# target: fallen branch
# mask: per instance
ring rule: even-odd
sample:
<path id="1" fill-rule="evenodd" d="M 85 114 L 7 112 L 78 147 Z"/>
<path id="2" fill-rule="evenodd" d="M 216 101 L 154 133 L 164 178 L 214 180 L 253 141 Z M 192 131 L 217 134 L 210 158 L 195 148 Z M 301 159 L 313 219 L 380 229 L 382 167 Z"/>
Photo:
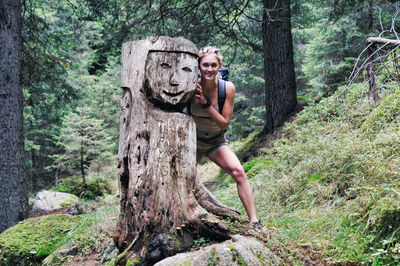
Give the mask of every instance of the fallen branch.
<path id="1" fill-rule="evenodd" d="M 400 40 L 396 40 L 388 39 L 377 37 L 368 37 L 366 41 L 367 43 L 378 44 L 387 44 L 391 45 L 400 46 Z"/>

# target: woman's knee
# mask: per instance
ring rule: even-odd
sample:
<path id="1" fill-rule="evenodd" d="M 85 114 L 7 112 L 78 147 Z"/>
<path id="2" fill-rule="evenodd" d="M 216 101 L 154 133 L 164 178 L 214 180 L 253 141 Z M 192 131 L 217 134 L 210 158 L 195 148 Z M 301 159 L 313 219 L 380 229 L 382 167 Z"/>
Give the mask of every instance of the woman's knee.
<path id="1" fill-rule="evenodd" d="M 245 172 L 242 166 L 241 165 L 239 166 L 233 167 L 231 170 L 231 175 L 235 180 L 238 184 L 239 183 L 246 181 L 247 179 Z"/>

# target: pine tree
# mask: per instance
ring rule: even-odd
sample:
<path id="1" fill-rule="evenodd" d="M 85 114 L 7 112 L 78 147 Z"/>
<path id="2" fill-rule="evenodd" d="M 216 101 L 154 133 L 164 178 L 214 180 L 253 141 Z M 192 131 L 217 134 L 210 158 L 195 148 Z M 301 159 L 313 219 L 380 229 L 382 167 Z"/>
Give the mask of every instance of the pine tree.
<path id="1" fill-rule="evenodd" d="M 18 0 L 2 0 L 0 3 L 0 108 L 0 233 L 17 222 L 25 218 L 28 206 L 27 193 L 25 188 L 27 183 L 24 166 L 24 150 L 22 101 L 21 70 L 21 54 L 22 50 L 21 29 L 21 2 Z"/>
<path id="2" fill-rule="evenodd" d="M 86 183 L 87 172 L 92 162 L 96 162 L 97 165 L 108 164 L 112 157 L 110 145 L 112 147 L 111 138 L 107 133 L 107 130 L 105 129 L 103 120 L 98 119 L 93 117 L 90 108 L 86 107 L 79 107 L 76 111 L 72 112 L 64 118 L 60 136 L 56 136 L 57 144 L 63 148 L 64 152 L 51 157 L 55 160 L 54 168 L 65 168 L 68 173 L 75 175 L 80 175 L 85 185 Z"/>

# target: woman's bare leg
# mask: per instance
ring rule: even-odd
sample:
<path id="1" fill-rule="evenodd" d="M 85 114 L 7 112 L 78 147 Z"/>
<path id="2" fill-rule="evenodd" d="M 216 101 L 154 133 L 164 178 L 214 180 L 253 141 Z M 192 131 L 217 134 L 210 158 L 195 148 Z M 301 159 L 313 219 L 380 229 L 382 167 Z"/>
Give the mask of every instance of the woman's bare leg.
<path id="1" fill-rule="evenodd" d="M 233 177 L 236 182 L 239 197 L 246 211 L 248 216 L 251 223 L 258 221 L 256 214 L 256 210 L 253 196 L 249 182 L 241 164 L 239 160 L 233 151 L 226 144 L 210 155 L 208 157 L 214 162 L 227 172 L 227 173 Z"/>

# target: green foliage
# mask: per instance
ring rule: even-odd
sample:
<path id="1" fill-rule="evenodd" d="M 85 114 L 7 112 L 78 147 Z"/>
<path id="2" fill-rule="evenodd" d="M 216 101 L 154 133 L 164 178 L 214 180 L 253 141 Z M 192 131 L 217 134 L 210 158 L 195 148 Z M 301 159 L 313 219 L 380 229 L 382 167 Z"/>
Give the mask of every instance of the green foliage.
<path id="1" fill-rule="evenodd" d="M 212 249 L 211 247 L 209 258 L 208 256 L 207 266 L 213 266 L 217 265 L 218 261 L 219 261 L 219 257 L 215 257 L 216 253 L 215 247 L 213 247 Z"/>
<path id="2" fill-rule="evenodd" d="M 380 105 L 368 116 L 365 122 L 361 125 L 361 130 L 367 133 L 374 133 L 378 132 L 383 128 L 389 123 L 396 119 L 399 120 L 400 106 L 400 92 L 397 91 L 393 94 L 391 94 L 381 101 Z"/>
<path id="3" fill-rule="evenodd" d="M 274 142 L 273 148 L 244 165 L 246 173 L 250 178 L 261 219 L 272 226 L 282 228 L 281 235 L 285 242 L 290 236 L 299 244 L 309 243 L 323 250 L 328 258 L 336 262 L 384 264 L 397 261 L 399 246 L 394 239 L 399 235 L 392 229 L 398 225 L 398 207 L 395 202 L 398 189 L 399 141 L 399 96 L 397 79 L 389 75 L 392 66 L 388 66 L 377 79 L 378 85 L 387 90 L 382 96 L 396 90 L 395 94 L 388 95 L 377 108 L 368 97 L 368 88 L 356 84 L 344 91 L 339 85 L 344 84 L 356 58 L 365 46 L 365 36 L 381 31 L 377 14 L 381 12 L 383 27 L 390 25 L 395 5 L 387 1 L 352 1 L 313 0 L 292 2 L 293 39 L 300 102 L 312 103 L 291 123 L 286 125 L 283 138 Z M 261 26 L 263 4 L 259 1 L 206 1 L 193 4 L 186 1 L 153 2 L 149 1 L 72 1 L 26 0 L 23 7 L 23 28 L 24 50 L 22 75 L 25 99 L 25 144 L 27 152 L 27 168 L 33 180 L 34 190 L 47 186 L 56 178 L 61 180 L 57 189 L 90 199 L 109 191 L 107 182 L 99 181 L 114 178 L 114 164 L 118 140 L 120 49 L 121 43 L 154 35 L 183 36 L 195 42 L 199 47 L 210 44 L 221 48 L 225 63 L 231 70 L 230 78 L 234 83 L 237 91 L 233 115 L 228 133 L 230 139 L 246 136 L 252 132 L 261 130 L 265 115 L 264 96 L 263 56 Z M 216 193 L 227 204 L 242 209 L 233 180 L 220 175 L 227 188 Z M 82 228 L 68 241 L 78 244 L 88 252 L 99 240 Z M 238 152 L 240 158 L 247 157 L 248 153 L 260 143 L 261 139 L 251 136 Z M 324 99 L 325 91 L 340 88 L 334 97 Z M 73 174 L 81 174 L 85 179 L 72 178 L 62 179 Z"/>
<path id="4" fill-rule="evenodd" d="M 45 0 L 28 0 L 23 6 L 23 36 L 24 42 L 23 71 L 22 75 L 24 87 L 25 104 L 24 106 L 25 146 L 28 153 L 27 169 L 33 181 L 33 187 L 35 191 L 48 186 L 59 173 L 59 166 L 61 162 L 54 162 L 58 159 L 53 155 L 63 153 L 62 147 L 55 144 L 54 137 L 61 134 L 62 122 L 66 120 L 66 116 L 71 116 L 71 110 L 78 106 L 87 106 L 95 110 L 91 114 L 90 118 L 101 119 L 102 127 L 110 131 L 106 133 L 112 139 L 113 147 L 107 151 L 116 153 L 116 145 L 118 121 L 116 117 L 118 108 L 117 89 L 119 85 L 118 68 L 114 68 L 116 60 L 109 58 L 103 74 L 98 77 L 91 75 L 87 72 L 89 62 L 99 41 L 102 28 L 100 21 L 91 21 L 88 17 L 82 19 L 88 10 L 85 1 L 79 1 L 57 2 Z M 113 67 L 109 71 L 108 67 Z"/>
<path id="5" fill-rule="evenodd" d="M 112 236 L 115 225 L 115 221 L 117 218 L 119 212 L 119 208 L 114 199 L 111 204 L 105 201 L 100 204 L 104 206 L 96 206 L 98 207 L 95 211 L 80 216 L 79 222 L 63 239 L 57 246 L 59 250 L 74 246 L 78 247 L 78 255 L 74 256 L 74 261 L 77 265 L 81 256 L 86 256 L 91 253 L 95 249 L 106 244 L 112 244 Z M 62 256 L 58 253 L 54 252 L 43 261 L 43 265 L 59 265 L 68 262 L 68 257 Z M 113 258 L 108 257 L 106 253 L 111 251 L 104 250 L 105 254 L 104 253 L 105 263 L 106 263 Z M 110 248 L 115 248 L 113 244 Z"/>
<path id="6" fill-rule="evenodd" d="M 297 245 L 311 245 L 321 250 L 326 258 L 335 263 L 374 263 L 378 265 L 398 262 L 398 246 L 396 241 L 399 237 L 399 206 L 400 136 L 400 115 L 398 104 L 399 86 L 394 92 L 387 91 L 379 105 L 374 104 L 369 96 L 368 89 L 361 84 L 355 84 L 344 91 L 342 87 L 332 96 L 322 100 L 317 104 L 310 104 L 299 114 L 294 121 L 285 125 L 281 138 L 274 141 L 272 149 L 263 149 L 264 154 L 245 164 L 244 167 L 249 174 L 261 162 L 269 162 L 259 168 L 250 180 L 252 187 L 258 214 L 264 224 L 278 229 L 277 240 L 290 244 L 292 240 Z M 230 185 L 214 192 L 218 198 L 226 204 L 242 211 L 235 185 Z"/>
<path id="7" fill-rule="evenodd" d="M 211 244 L 211 240 L 207 238 L 201 237 L 198 238 L 194 240 L 193 248 L 197 250 L 203 247 L 208 246 Z"/>
<path id="8" fill-rule="evenodd" d="M 243 165 L 244 171 L 245 171 L 248 178 L 251 178 L 255 176 L 262 170 L 266 169 L 271 163 L 271 161 L 264 157 L 258 157 L 248 162 Z"/>
<path id="9" fill-rule="evenodd" d="M 115 154 L 117 149 L 118 129 L 120 51 L 122 42 L 145 38 L 151 35 L 183 36 L 193 41 L 199 47 L 210 44 L 221 48 L 225 65 L 231 69 L 230 79 L 235 84 L 237 93 L 234 112 L 228 132 L 229 139 L 241 137 L 262 129 L 265 116 L 264 100 L 263 45 L 260 23 L 263 11 L 263 3 L 259 1 L 209 1 L 194 3 L 186 1 L 171 1 L 160 3 L 146 2 L 96 1 L 71 1 L 27 0 L 23 7 L 23 31 L 24 47 L 23 78 L 25 101 L 24 115 L 25 119 L 25 142 L 28 153 L 27 168 L 32 178 L 35 191 L 50 184 L 66 164 L 58 156 L 64 153 L 62 145 L 57 145 L 53 138 L 66 133 L 65 129 L 71 126 L 73 116 L 101 124 L 101 130 L 109 139 L 107 151 Z M 380 7 L 383 26 L 390 25 L 394 7 L 386 1 L 371 2 L 371 6 L 359 0 L 353 4 L 347 1 L 314 0 L 310 1 L 293 1 L 292 6 L 293 35 L 295 47 L 296 70 L 300 102 L 310 102 L 327 89 L 334 88 L 343 83 L 355 59 L 364 47 L 364 39 L 371 31 L 367 26 L 372 18 L 372 30 L 381 29 L 377 19 Z M 111 163 L 100 160 L 106 156 L 87 155 L 90 159 L 84 163 L 84 171 L 88 171 L 90 161 L 97 160 L 97 165 Z M 84 117 L 77 106 L 88 108 L 89 112 Z M 74 156 L 68 159 L 76 164 L 80 159 Z"/>
<path id="10" fill-rule="evenodd" d="M 111 149 L 111 140 L 107 133 L 103 124 L 103 121 L 95 118 L 90 115 L 90 109 L 82 107 L 77 109 L 76 111 L 65 117 L 61 131 L 60 136 L 54 136 L 57 140 L 57 144 L 63 148 L 64 152 L 60 154 L 51 156 L 57 165 L 53 167 L 59 167 L 64 166 L 73 173 L 81 173 L 84 184 L 85 182 L 86 170 L 95 159 L 100 160 L 97 164 L 104 164 L 111 160 L 112 156 Z"/>
<path id="11" fill-rule="evenodd" d="M 139 259 L 135 258 L 129 258 L 126 264 L 126 266 L 129 266 L 140 265 L 140 263 Z"/>
<path id="12" fill-rule="evenodd" d="M 77 104 L 75 100 L 79 99 L 79 91 L 72 87 L 68 81 L 68 71 L 71 67 L 73 51 L 79 47 L 81 31 L 79 31 L 81 22 L 78 21 L 71 6 L 60 1 L 34 0 L 26 0 L 23 6 L 23 25 L 22 29 L 23 45 L 22 79 L 24 95 L 24 124 L 25 130 L 24 134 L 28 155 L 27 170 L 33 181 L 33 189 L 38 190 L 48 185 L 54 175 L 45 168 L 53 162 L 48 156 L 59 151 L 51 137 L 59 134 L 61 122 L 64 115 Z"/>
<path id="13" fill-rule="evenodd" d="M 64 192 L 73 194 L 77 196 L 85 199 L 92 200 L 97 197 L 101 197 L 112 192 L 112 185 L 109 180 L 104 180 L 97 178 L 93 178 L 89 179 L 86 183 L 83 183 L 83 180 L 74 177 L 65 178 L 61 179 L 56 187 L 52 188 L 53 191 Z"/>
<path id="14" fill-rule="evenodd" d="M 346 80 L 358 57 L 365 47 L 365 41 L 367 37 L 376 36 L 380 32 L 385 31 L 389 38 L 397 39 L 390 32 L 392 16 L 395 12 L 396 5 L 389 3 L 392 1 L 346 1 L 315 0 L 311 1 L 296 1 L 292 5 L 293 36 L 294 46 L 296 75 L 298 79 L 298 94 L 312 99 L 320 96 L 327 92 L 336 90 L 339 86 L 349 82 Z M 364 56 L 359 60 L 365 60 Z"/>
<path id="15" fill-rule="evenodd" d="M 61 246 L 63 238 L 82 221 L 79 217 L 68 215 L 58 214 L 56 215 L 49 215 L 36 218 L 29 218 L 3 232 L 0 236 L 0 264 L 5 265 L 39 265 L 41 260 L 53 252 L 59 247 Z"/>

